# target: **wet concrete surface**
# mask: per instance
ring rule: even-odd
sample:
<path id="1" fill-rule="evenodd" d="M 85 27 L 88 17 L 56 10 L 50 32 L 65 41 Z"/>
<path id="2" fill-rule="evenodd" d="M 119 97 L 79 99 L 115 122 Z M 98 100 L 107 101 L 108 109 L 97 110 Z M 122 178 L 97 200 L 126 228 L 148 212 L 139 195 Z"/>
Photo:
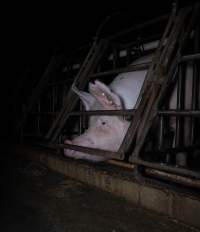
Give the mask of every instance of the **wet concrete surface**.
<path id="1" fill-rule="evenodd" d="M 184 232 L 195 231 L 190 228 L 173 221 L 166 217 L 137 207 L 118 197 L 115 197 L 109 193 L 100 190 L 82 183 L 63 176 L 57 173 L 51 171 L 38 163 L 24 162 L 12 158 L 8 158 L 1 169 L 3 176 L 2 185 L 1 210 L 0 231 L 3 232 L 64 232 L 139 232 L 172 232 L 177 231 Z"/>

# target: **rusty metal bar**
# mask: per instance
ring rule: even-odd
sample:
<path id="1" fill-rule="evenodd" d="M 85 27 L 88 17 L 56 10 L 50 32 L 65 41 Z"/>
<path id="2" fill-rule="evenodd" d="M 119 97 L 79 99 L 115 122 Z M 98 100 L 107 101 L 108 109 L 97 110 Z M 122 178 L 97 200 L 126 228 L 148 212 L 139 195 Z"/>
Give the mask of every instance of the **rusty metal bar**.
<path id="1" fill-rule="evenodd" d="M 139 153 L 143 145 L 148 132 L 151 126 L 156 115 L 155 109 L 156 109 L 160 100 L 162 96 L 166 91 L 167 84 L 171 77 L 171 73 L 174 73 L 176 66 L 176 59 L 179 58 L 181 50 L 185 43 L 190 31 L 191 31 L 193 26 L 197 21 L 199 10 L 199 5 L 195 5 L 197 6 L 192 11 L 190 7 L 180 11 L 180 13 L 175 18 L 175 22 L 173 26 L 166 44 L 160 58 L 160 62 L 158 63 L 157 67 L 152 74 L 153 80 L 156 82 L 151 85 L 152 89 L 147 89 L 145 98 L 140 104 L 136 113 L 133 121 L 138 121 L 139 125 L 139 130 L 137 127 L 137 122 L 133 123 L 135 124 L 133 128 L 135 129 L 134 136 L 137 129 L 138 133 L 137 132 L 138 140 L 135 148 L 133 153 L 129 160 L 134 160 L 134 156 L 139 158 Z M 186 19 L 191 16 L 191 17 L 186 27 L 185 25 Z M 180 38 L 177 45 L 177 37 Z M 144 107 L 146 107 L 144 115 L 143 111 Z M 142 118 L 141 117 L 141 112 L 143 113 Z M 140 115 L 140 121 L 138 120 Z M 146 104 L 144 103 L 146 99 Z M 156 81 L 157 78 L 158 84 Z M 172 60 L 172 56 L 174 57 Z"/>
<path id="2" fill-rule="evenodd" d="M 120 168 L 125 168 L 131 170 L 129 169 L 133 170 L 135 166 L 134 164 L 127 163 L 122 161 L 116 160 L 112 160 L 114 159 L 106 161 L 105 162 L 112 165 L 122 167 Z"/>
<path id="3" fill-rule="evenodd" d="M 188 117 L 186 116 L 191 117 L 189 116 L 196 117 L 200 117 L 200 110 L 166 110 L 162 111 L 158 111 L 158 115 L 167 116 L 173 116 Z"/>
<path id="4" fill-rule="evenodd" d="M 151 168 L 172 173 L 186 176 L 190 176 L 191 177 L 200 179 L 200 173 L 190 170 L 178 167 L 177 167 L 166 165 L 159 163 L 154 163 L 146 161 L 144 161 L 138 158 L 139 159 L 135 158 L 132 160 L 133 164 L 142 165 Z"/>
<path id="5" fill-rule="evenodd" d="M 74 81 L 74 83 L 78 88 L 83 89 L 87 83 L 88 80 L 90 75 L 94 72 L 95 68 L 97 67 L 107 48 L 109 43 L 107 40 L 100 40 L 98 44 L 96 40 L 93 44 L 93 45 L 83 63 Z M 51 141 L 55 141 L 63 128 L 67 119 L 68 119 L 68 114 L 75 106 L 78 100 L 78 95 L 77 97 L 71 88 L 67 95 L 66 100 L 59 114 L 51 127 L 46 135 L 46 139 L 51 139 Z"/>
<path id="6" fill-rule="evenodd" d="M 166 38 L 167 37 L 174 22 L 174 15 L 172 15 L 169 19 L 166 27 L 155 54 L 153 61 L 150 68 L 149 69 L 144 82 L 137 101 L 137 106 L 139 101 L 140 102 L 133 120 L 132 121 L 126 134 L 120 147 L 120 151 L 127 151 L 130 147 L 132 143 L 132 142 L 136 136 L 137 131 L 141 120 L 141 116 L 143 113 L 146 106 L 146 101 L 142 100 L 144 96 L 146 100 L 148 97 L 149 99 L 149 92 L 146 93 L 146 89 L 149 89 L 149 83 L 153 78 L 153 72 L 155 72 L 155 68 L 157 67 L 158 62 L 162 57 L 161 55 L 163 51 L 163 45 Z M 130 158 L 131 159 L 132 159 L 134 155 L 132 154 Z"/>
<path id="7" fill-rule="evenodd" d="M 45 144 L 40 143 L 39 146 L 45 147 L 53 149 L 62 149 L 66 148 L 72 150 L 81 152 L 93 155 L 102 156 L 109 157 L 107 158 L 112 158 L 116 159 L 123 160 L 124 156 L 124 154 L 122 153 L 110 151 L 104 150 L 93 148 L 80 146 L 68 144 Z"/>
<path id="8" fill-rule="evenodd" d="M 159 177 L 165 180 L 168 180 L 179 184 L 183 184 L 188 186 L 191 187 L 199 188 L 200 190 L 200 180 L 196 179 L 192 179 L 190 178 L 177 175 L 176 175 L 169 173 L 168 173 L 161 171 L 148 168 L 145 169 L 145 174 L 147 174 L 149 176 L 155 177 Z"/>
<path id="9" fill-rule="evenodd" d="M 149 62 L 147 63 L 139 64 L 135 65 L 131 65 L 127 67 L 123 68 L 115 69 L 116 70 L 111 70 L 107 71 L 94 74 L 89 77 L 93 78 L 97 78 L 103 76 L 115 74 L 127 72 L 137 71 L 140 70 L 144 70 L 149 68 L 151 64 L 151 62 Z"/>

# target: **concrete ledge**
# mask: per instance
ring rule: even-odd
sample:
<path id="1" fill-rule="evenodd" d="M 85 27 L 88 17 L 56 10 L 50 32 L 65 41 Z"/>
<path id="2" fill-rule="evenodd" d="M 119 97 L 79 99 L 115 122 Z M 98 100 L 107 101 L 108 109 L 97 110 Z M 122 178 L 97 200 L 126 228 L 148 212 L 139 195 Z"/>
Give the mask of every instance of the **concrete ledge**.
<path id="1" fill-rule="evenodd" d="M 89 164 L 89 163 L 72 160 L 57 155 L 49 151 L 32 147 L 33 146 L 16 146 L 15 153 L 22 156 L 27 159 L 40 162 L 53 170 L 61 173 L 67 176 L 97 187 L 101 189 L 112 193 L 118 196 L 122 197 L 135 204 L 173 218 L 186 224 L 200 229 L 200 199 L 196 197 L 183 194 L 174 191 L 160 186 L 148 183 L 142 183 L 134 180 L 129 172 L 129 175 L 119 170 L 118 172 L 114 171 L 109 171 L 109 169 L 105 169 L 104 165 Z"/>

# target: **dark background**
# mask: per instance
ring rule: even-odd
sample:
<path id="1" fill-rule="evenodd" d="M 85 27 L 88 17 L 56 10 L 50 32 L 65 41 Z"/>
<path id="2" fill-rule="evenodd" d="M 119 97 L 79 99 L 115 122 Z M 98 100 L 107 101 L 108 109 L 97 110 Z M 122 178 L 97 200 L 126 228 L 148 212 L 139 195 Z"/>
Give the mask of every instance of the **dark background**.
<path id="1" fill-rule="evenodd" d="M 9 60 L 12 65 L 13 70 L 18 77 L 25 68 L 30 68 L 34 71 L 47 63 L 50 56 L 57 50 L 63 50 L 67 53 L 88 41 L 91 41 L 99 25 L 106 16 L 112 15 L 111 19 L 108 21 L 103 30 L 111 33 L 114 31 L 118 31 L 144 20 L 155 17 L 164 13 L 169 12 L 172 6 L 172 0 L 157 1 L 153 0 L 146 1 L 141 0 L 139 1 L 117 1 L 113 2 L 107 1 L 93 1 L 89 2 L 85 1 L 67 1 L 62 5 L 55 1 L 51 3 L 49 2 L 45 4 L 30 3 L 16 4 L 12 3 L 8 8 L 8 12 L 5 19 L 6 33 L 8 36 L 8 45 L 11 50 L 9 56 Z"/>
<path id="2" fill-rule="evenodd" d="M 28 72 L 27 78 L 34 78 L 38 79 L 42 74 L 52 54 L 64 51 L 68 56 L 76 48 L 92 40 L 99 25 L 108 15 L 112 16 L 102 30 L 102 35 L 111 34 L 129 27 L 130 26 L 149 19 L 169 12 L 172 8 L 172 0 L 162 0 L 158 1 L 154 0 L 120 1 L 96 1 L 91 2 L 83 1 L 65 1 L 65 4 L 62 4 L 57 1 L 43 3 L 34 1 L 35 2 L 18 3 L 9 2 L 6 4 L 2 22 L 3 26 L 3 35 L 5 42 L 1 44 L 4 51 L 5 49 L 5 55 L 3 55 L 3 60 L 6 60 L 6 72 L 1 77 L 1 106 L 3 118 L 0 122 L 4 129 L 0 131 L 6 131 L 11 123 L 13 117 L 12 106 L 14 94 L 17 90 L 17 85 L 21 76 Z M 184 4 L 193 1 L 178 1 Z"/>

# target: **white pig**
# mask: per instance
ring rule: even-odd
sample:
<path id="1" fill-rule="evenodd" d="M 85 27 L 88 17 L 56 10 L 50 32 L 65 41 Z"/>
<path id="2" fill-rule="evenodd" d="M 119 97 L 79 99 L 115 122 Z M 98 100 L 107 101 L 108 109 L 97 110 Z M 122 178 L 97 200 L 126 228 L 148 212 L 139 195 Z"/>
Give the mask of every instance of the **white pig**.
<path id="1" fill-rule="evenodd" d="M 74 90 L 81 100 L 84 105 L 86 110 L 110 110 L 133 109 L 135 105 L 141 89 L 142 85 L 144 81 L 147 70 L 142 70 L 138 71 L 123 73 L 118 75 L 108 87 L 103 83 L 97 80 L 93 83 L 89 83 L 89 93 L 75 89 Z M 82 135 L 78 136 L 72 140 L 65 140 L 64 143 L 106 150 L 114 151 L 118 151 L 119 148 L 122 142 L 130 123 L 122 117 L 118 116 L 91 116 L 89 122 L 89 127 Z M 84 159 L 94 161 L 103 161 L 108 159 L 107 157 L 97 156 L 75 151 L 67 149 L 64 149 L 65 156 L 72 157 L 76 159 Z M 152 59 L 152 55 L 150 55 L 139 59 L 132 64 L 144 63 L 149 61 Z"/>
<path id="2" fill-rule="evenodd" d="M 108 87 L 103 83 L 97 80 L 93 83 L 89 83 L 89 92 L 79 91 L 78 89 L 74 89 L 75 93 L 79 96 L 87 111 L 92 110 L 110 110 L 133 109 L 135 106 L 141 89 L 147 72 L 147 70 L 138 70 L 140 71 L 135 71 L 124 73 L 119 74 Z M 72 140 L 65 140 L 64 143 L 69 144 L 77 145 L 87 147 L 96 148 L 111 151 L 118 151 L 119 148 L 122 142 L 130 123 L 122 117 L 118 116 L 91 116 L 89 122 L 89 126 L 87 130 L 81 135 L 76 137 Z M 96 162 L 100 161 L 104 161 L 108 159 L 107 157 L 92 155 L 68 149 L 64 149 L 64 155 L 68 157 L 72 157 L 76 159 L 84 159 Z M 170 110 L 176 108 L 177 92 L 175 87 L 169 105 Z M 138 59 L 132 64 L 136 64 L 148 62 L 152 60 L 152 55 L 149 55 Z M 187 96 L 186 99 L 187 109 L 189 109 L 191 104 L 191 96 Z M 189 83 L 190 84 L 186 83 L 186 88 L 191 87 L 191 78 L 187 78 L 187 83 L 189 79 Z M 171 124 L 175 128 L 174 120 Z M 190 75 L 192 74 L 190 70 Z"/>

